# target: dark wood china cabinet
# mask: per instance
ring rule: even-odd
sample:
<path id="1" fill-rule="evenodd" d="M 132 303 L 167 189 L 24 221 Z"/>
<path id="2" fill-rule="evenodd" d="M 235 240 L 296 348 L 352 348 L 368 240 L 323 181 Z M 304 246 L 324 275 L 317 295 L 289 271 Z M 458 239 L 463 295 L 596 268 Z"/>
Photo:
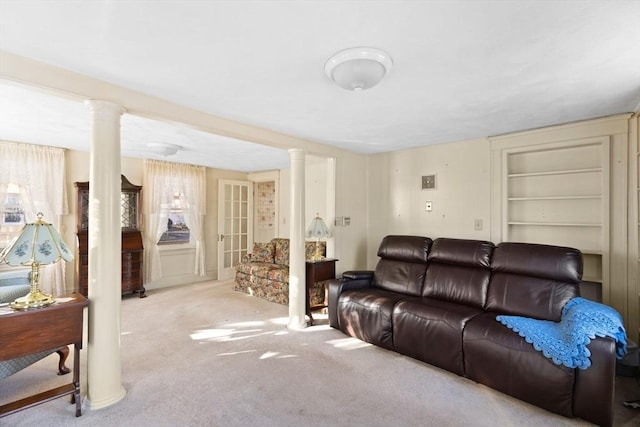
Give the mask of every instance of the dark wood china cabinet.
<path id="1" fill-rule="evenodd" d="M 121 194 L 120 203 L 122 239 L 122 294 L 139 293 L 140 299 L 146 296 L 143 281 L 143 246 L 140 226 L 141 186 L 134 185 L 123 175 L 121 175 Z M 76 273 L 80 294 L 88 296 L 88 240 L 89 218 L 89 182 L 76 182 L 78 207 L 77 212 L 77 226 L 78 256 L 76 260 Z"/>

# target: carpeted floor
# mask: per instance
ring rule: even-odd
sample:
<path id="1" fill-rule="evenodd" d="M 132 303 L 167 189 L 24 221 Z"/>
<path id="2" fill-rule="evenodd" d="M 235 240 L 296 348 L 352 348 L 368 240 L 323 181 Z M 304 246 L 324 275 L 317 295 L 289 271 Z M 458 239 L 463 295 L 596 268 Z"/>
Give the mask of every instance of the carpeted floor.
<path id="1" fill-rule="evenodd" d="M 121 402 L 101 410 L 86 410 L 80 418 L 73 417 L 74 406 L 63 398 L 0 419 L 0 426 L 325 426 L 579 426 L 588 424 L 580 420 L 563 418 L 457 376 L 406 357 L 355 340 L 327 326 L 326 316 L 318 315 L 316 326 L 300 331 L 286 329 L 287 307 L 232 291 L 232 281 L 203 283 L 148 292 L 148 298 L 125 297 L 122 306 L 122 360 L 123 382 L 128 394 Z M 0 382 L 0 404 L 35 390 L 33 386 L 52 387 L 70 379 L 55 375 L 56 359 L 50 357 Z M 640 388 L 634 379 L 618 377 L 616 391 L 616 426 L 640 426 L 640 411 L 622 407 L 621 401 L 640 398 Z"/>

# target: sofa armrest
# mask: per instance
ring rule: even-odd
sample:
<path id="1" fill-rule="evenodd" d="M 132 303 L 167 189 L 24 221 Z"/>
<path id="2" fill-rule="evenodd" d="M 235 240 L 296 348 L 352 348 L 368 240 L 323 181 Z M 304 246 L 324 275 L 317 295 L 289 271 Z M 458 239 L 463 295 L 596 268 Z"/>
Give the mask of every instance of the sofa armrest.
<path id="1" fill-rule="evenodd" d="M 367 288 L 371 286 L 373 274 L 369 278 L 349 279 L 344 278 L 344 273 L 342 279 L 335 279 L 328 282 L 328 314 L 330 326 L 334 328 L 339 329 L 337 312 L 338 300 L 341 293 L 347 290 Z"/>
<path id="2" fill-rule="evenodd" d="M 373 277 L 374 272 L 369 270 L 355 270 L 351 271 L 347 271 L 342 273 L 342 277 L 345 279 L 351 279 L 349 280 L 360 279 L 372 279 Z"/>
<path id="3" fill-rule="evenodd" d="M 575 416 L 601 426 L 607 427 L 613 425 L 613 409 L 616 355 L 615 341 L 611 338 L 605 338 L 597 337 L 591 341 L 587 348 L 591 353 L 591 366 L 585 370 L 575 368 L 575 385 L 573 409 Z"/>
<path id="4" fill-rule="evenodd" d="M 252 254 L 250 253 L 246 253 L 246 254 L 242 256 L 241 260 L 241 264 L 246 264 L 250 262 L 251 260 Z"/>

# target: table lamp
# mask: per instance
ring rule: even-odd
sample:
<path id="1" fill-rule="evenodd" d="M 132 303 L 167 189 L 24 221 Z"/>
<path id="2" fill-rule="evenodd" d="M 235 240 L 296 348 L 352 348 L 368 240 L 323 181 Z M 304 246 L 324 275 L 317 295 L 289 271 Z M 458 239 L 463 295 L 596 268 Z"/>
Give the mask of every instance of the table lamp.
<path id="1" fill-rule="evenodd" d="M 13 239 L 0 253 L 0 261 L 15 266 L 31 266 L 30 291 L 26 296 L 18 298 L 10 304 L 13 309 L 22 310 L 45 307 L 55 302 L 53 295 L 43 294 L 39 289 L 39 270 L 41 265 L 53 264 L 61 260 L 69 261 L 73 260 L 73 256 L 57 231 L 52 225 L 42 220 L 43 214 L 38 212 L 36 221 L 25 225 L 18 236 Z"/>
<path id="2" fill-rule="evenodd" d="M 306 236 L 310 238 L 316 237 L 316 248 L 315 253 L 311 260 L 315 261 L 322 260 L 324 257 L 320 254 L 319 243 L 319 238 L 325 238 L 330 237 L 330 232 L 326 225 L 317 212 L 316 217 L 315 217 L 306 231 Z"/>

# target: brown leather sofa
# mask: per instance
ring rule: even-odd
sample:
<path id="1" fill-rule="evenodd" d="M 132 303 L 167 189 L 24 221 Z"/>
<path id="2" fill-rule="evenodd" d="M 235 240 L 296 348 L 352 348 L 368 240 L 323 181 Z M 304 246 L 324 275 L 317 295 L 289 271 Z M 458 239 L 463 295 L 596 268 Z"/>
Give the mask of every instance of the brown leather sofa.
<path id="1" fill-rule="evenodd" d="M 580 418 L 602 426 L 610 426 L 613 421 L 613 401 L 616 353 L 614 339 L 598 337 L 589 344 L 592 365 L 585 370 L 557 365 L 517 334 L 495 319 L 498 314 L 522 316 L 559 322 L 563 306 L 572 298 L 579 296 L 579 285 L 582 274 L 582 256 L 578 250 L 564 247 L 518 243 L 501 243 L 497 245 L 484 241 L 439 238 L 434 241 L 426 237 L 412 236 L 386 236 L 381 243 L 378 252 L 380 259 L 374 271 L 352 271 L 343 273 L 342 279 L 330 281 L 328 307 L 330 325 L 353 337 L 414 358 L 460 375 L 563 416 Z"/>

